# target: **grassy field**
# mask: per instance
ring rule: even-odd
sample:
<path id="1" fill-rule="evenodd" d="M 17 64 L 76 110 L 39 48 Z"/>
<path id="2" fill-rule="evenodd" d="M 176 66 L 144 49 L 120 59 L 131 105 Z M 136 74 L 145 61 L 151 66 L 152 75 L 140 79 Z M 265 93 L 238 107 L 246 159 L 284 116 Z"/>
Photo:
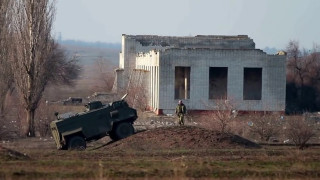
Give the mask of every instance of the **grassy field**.
<path id="1" fill-rule="evenodd" d="M 163 178 L 167 179 L 220 178 L 235 179 L 239 178 L 262 179 L 316 179 L 320 178 L 320 147 L 309 147 L 308 149 L 301 151 L 291 146 L 265 146 L 260 149 L 203 149 L 191 150 L 185 149 L 141 151 L 135 151 L 123 149 L 115 151 L 105 148 L 101 148 L 107 141 L 101 140 L 90 145 L 86 151 L 63 151 L 55 150 L 54 143 L 50 140 L 39 140 L 37 139 L 33 141 L 25 140 L 4 144 L 1 146 L 10 148 L 25 154 L 17 155 L 11 152 L 2 153 L 0 164 L 0 179 L 114 179 L 118 178 L 131 179 L 135 178 L 140 179 L 146 179 Z"/>

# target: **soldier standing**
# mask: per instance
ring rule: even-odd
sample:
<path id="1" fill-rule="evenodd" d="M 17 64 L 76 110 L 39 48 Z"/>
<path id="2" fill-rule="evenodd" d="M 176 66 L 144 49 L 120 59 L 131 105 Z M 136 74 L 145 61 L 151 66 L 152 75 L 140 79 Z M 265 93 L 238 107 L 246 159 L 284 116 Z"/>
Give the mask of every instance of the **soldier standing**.
<path id="1" fill-rule="evenodd" d="M 182 102 L 180 99 L 179 102 L 176 108 L 175 112 L 179 119 L 179 125 L 184 125 L 184 116 L 186 112 L 186 107 Z"/>

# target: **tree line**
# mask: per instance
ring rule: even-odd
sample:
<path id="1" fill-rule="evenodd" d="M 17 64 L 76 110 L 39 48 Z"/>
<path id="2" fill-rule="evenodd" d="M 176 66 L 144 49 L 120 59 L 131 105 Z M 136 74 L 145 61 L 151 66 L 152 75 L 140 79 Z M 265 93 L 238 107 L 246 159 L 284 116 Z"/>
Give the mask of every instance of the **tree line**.
<path id="1" fill-rule="evenodd" d="M 290 41 L 286 49 L 287 53 L 287 75 L 286 98 L 286 112 L 290 114 L 297 113 L 312 112 L 320 110 L 320 47 L 314 43 L 313 50 L 307 50 L 300 47 L 298 41 Z"/>
<path id="2" fill-rule="evenodd" d="M 25 136 L 35 136 L 35 112 L 38 107 L 44 91 L 48 84 L 63 84 L 72 85 L 74 79 L 78 77 L 80 68 L 74 57 L 67 57 L 65 50 L 61 48 L 52 36 L 52 29 L 55 16 L 55 10 L 56 0 L 1 0 L 0 3 L 0 116 L 2 121 L 5 99 L 8 92 L 15 91 L 19 94 L 19 98 L 24 108 L 26 115 L 26 123 L 23 125 L 22 129 Z"/>

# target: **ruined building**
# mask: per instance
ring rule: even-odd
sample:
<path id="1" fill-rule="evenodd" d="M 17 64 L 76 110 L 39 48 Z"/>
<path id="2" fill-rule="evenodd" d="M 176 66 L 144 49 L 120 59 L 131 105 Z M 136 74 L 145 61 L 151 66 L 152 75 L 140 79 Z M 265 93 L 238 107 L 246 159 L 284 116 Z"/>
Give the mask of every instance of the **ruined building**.
<path id="1" fill-rule="evenodd" d="M 148 107 L 158 113 L 173 113 L 176 105 L 179 99 L 183 100 L 189 110 L 204 110 L 220 108 L 214 105 L 222 101 L 230 101 L 235 109 L 243 111 L 284 111 L 285 107 L 285 86 L 286 82 L 285 69 L 285 55 L 269 55 L 261 50 L 255 48 L 255 44 L 252 39 L 245 35 L 231 36 L 216 36 L 212 35 L 206 36 L 199 35 L 194 37 L 179 37 L 144 35 L 122 35 L 122 50 L 120 54 L 120 58 L 119 69 L 116 70 L 117 75 L 114 86 L 115 91 L 125 90 L 134 84 L 143 84 L 146 91 Z"/>

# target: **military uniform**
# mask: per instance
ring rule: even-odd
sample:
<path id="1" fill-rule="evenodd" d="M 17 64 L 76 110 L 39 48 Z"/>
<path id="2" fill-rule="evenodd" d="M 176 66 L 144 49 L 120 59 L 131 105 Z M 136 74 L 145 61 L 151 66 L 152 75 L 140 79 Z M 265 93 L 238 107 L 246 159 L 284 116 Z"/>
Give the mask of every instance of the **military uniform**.
<path id="1" fill-rule="evenodd" d="M 179 120 L 179 125 L 184 125 L 184 115 L 186 112 L 186 107 L 183 103 L 179 101 L 179 104 L 177 106 L 175 111 L 177 116 L 178 116 Z"/>

